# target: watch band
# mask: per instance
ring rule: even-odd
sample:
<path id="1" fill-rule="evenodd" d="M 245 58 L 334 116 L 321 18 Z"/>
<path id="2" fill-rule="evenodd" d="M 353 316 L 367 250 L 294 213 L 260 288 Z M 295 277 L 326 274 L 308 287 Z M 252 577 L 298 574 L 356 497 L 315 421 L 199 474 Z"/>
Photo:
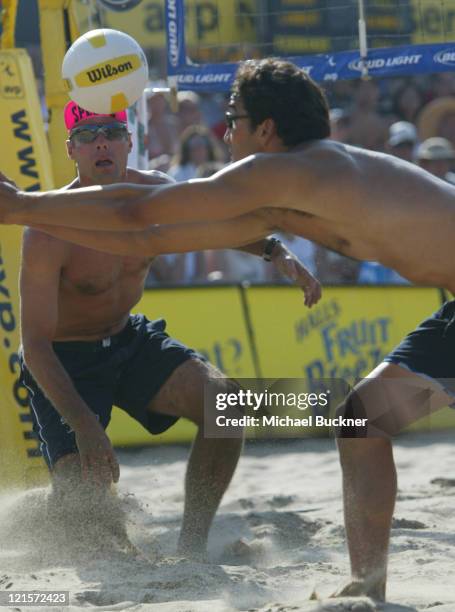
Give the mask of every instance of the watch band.
<path id="1" fill-rule="evenodd" d="M 276 238 L 272 237 L 267 239 L 263 252 L 262 257 L 266 262 L 271 262 L 273 253 L 274 250 L 277 245 L 281 244 L 281 241 Z"/>

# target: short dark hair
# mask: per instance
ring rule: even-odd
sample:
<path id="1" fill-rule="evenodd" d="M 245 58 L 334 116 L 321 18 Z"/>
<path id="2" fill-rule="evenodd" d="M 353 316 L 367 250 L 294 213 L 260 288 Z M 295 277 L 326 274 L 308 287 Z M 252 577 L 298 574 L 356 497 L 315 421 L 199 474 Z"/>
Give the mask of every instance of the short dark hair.
<path id="1" fill-rule="evenodd" d="M 240 98 L 249 117 L 253 130 L 269 117 L 275 122 L 277 133 L 285 146 L 293 146 L 306 141 L 325 138 L 330 135 L 329 107 L 324 94 L 318 85 L 302 70 L 293 63 L 275 58 L 268 58 L 261 60 L 248 60 L 242 63 L 237 72 L 232 91 L 233 95 Z"/>

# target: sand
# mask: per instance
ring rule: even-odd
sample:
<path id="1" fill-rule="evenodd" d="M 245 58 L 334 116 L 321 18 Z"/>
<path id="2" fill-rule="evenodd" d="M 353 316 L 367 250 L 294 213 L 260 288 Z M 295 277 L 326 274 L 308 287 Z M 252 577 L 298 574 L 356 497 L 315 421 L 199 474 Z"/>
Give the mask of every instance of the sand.
<path id="1" fill-rule="evenodd" d="M 389 567 L 388 604 L 382 606 L 366 599 L 327 600 L 328 596 L 347 579 L 349 569 L 342 518 L 340 469 L 333 440 L 315 440 L 248 444 L 230 488 L 223 501 L 211 533 L 208 564 L 190 562 L 175 555 L 183 498 L 183 480 L 188 449 L 183 447 L 157 447 L 118 453 L 121 464 L 120 501 L 131 539 L 150 559 L 141 559 L 120 549 L 105 536 L 95 517 L 107 519 L 106 508 L 91 509 L 91 518 L 76 510 L 77 519 L 66 533 L 46 520 L 46 490 L 0 493 L 0 590 L 69 590 L 71 605 L 63 610 L 187 612 L 226 612 L 236 610 L 268 612 L 346 612 L 455 611 L 455 457 L 452 432 L 410 435 L 395 442 L 395 455 L 399 476 L 399 493 L 394 522 Z M 43 612 L 43 607 L 17 607 L 4 610 L 38 610 Z M 308 600 L 315 589 L 321 601 Z"/>

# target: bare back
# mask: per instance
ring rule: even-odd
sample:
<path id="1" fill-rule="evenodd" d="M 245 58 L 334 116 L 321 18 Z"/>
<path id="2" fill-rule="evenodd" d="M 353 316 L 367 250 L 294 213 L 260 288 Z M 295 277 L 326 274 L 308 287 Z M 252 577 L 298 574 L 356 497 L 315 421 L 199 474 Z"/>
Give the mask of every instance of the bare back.
<path id="1" fill-rule="evenodd" d="M 264 208 L 269 210 L 273 225 L 277 229 L 304 237 L 353 258 L 377 261 L 394 269 L 413 282 L 441 286 L 455 291 L 455 187 L 437 178 L 420 168 L 394 157 L 326 140 L 303 144 L 291 151 L 253 155 L 235 163 L 208 179 L 161 187 L 126 203 L 117 221 L 166 224 L 220 221 Z"/>
<path id="2" fill-rule="evenodd" d="M 393 268 L 412 281 L 423 284 L 440 285 L 453 291 L 455 287 L 455 188 L 413 165 L 393 157 L 328 141 L 321 141 L 275 158 L 285 165 L 283 171 L 289 186 L 284 207 L 274 211 L 276 224 L 283 230 L 306 237 L 346 255 L 358 259 L 379 261 L 385 265 Z M 300 181 L 298 168 L 300 164 L 302 169 Z"/>

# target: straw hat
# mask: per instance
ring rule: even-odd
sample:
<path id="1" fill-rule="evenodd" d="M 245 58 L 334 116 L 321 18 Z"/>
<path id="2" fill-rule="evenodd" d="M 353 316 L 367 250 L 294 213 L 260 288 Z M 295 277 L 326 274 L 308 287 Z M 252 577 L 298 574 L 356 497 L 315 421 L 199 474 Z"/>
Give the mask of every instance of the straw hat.
<path id="1" fill-rule="evenodd" d="M 440 137 L 432 137 L 421 143 L 418 148 L 416 154 L 416 158 L 419 160 L 451 160 L 455 159 L 455 151 L 451 143 L 447 139 Z"/>
<path id="2" fill-rule="evenodd" d="M 432 101 L 425 106 L 420 113 L 417 122 L 420 138 L 422 141 L 434 136 L 439 136 L 438 132 L 441 121 L 447 114 L 455 114 L 455 97 L 448 97 L 438 98 Z"/>

